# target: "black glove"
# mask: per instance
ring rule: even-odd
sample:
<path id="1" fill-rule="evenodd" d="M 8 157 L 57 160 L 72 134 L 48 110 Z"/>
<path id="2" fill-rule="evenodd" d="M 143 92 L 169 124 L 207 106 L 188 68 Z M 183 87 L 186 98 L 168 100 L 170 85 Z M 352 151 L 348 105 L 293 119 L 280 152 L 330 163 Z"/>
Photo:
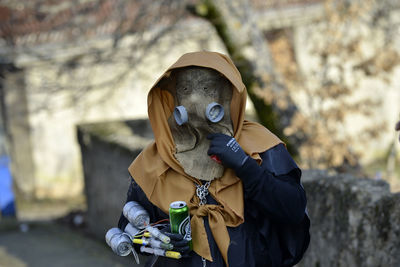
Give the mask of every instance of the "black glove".
<path id="1" fill-rule="evenodd" d="M 238 169 L 243 166 L 243 165 L 248 158 L 246 154 L 237 142 L 235 138 L 224 134 L 218 133 L 213 134 L 208 134 L 207 139 L 211 140 L 210 149 L 209 147 L 208 154 L 210 156 L 215 155 L 220 159 L 223 165 L 236 171 Z"/>
<path id="2" fill-rule="evenodd" d="M 173 251 L 180 252 L 183 258 L 184 257 L 189 257 L 190 255 L 191 250 L 189 244 L 189 240 L 184 239 L 182 234 L 171 233 L 170 229 L 170 225 L 167 225 L 167 226 L 160 230 L 160 231 L 171 239 L 170 243 L 173 245 Z"/>

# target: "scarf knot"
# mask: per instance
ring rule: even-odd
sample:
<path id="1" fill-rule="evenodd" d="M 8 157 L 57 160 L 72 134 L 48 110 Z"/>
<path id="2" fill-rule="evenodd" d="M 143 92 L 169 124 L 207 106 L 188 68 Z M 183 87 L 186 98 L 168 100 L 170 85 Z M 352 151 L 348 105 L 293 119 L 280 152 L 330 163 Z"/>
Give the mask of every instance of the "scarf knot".
<path id="1" fill-rule="evenodd" d="M 208 216 L 209 223 L 212 234 L 219 249 L 222 255 L 227 266 L 228 266 L 228 261 L 227 257 L 230 239 L 227 229 L 225 225 L 224 213 L 224 209 L 222 205 L 205 204 L 207 205 L 195 206 L 191 207 L 192 220 L 191 221 L 192 232 L 193 248 L 199 255 L 208 260 L 212 261 L 211 253 L 209 247 L 207 235 L 204 226 L 204 222 L 203 217 Z"/>

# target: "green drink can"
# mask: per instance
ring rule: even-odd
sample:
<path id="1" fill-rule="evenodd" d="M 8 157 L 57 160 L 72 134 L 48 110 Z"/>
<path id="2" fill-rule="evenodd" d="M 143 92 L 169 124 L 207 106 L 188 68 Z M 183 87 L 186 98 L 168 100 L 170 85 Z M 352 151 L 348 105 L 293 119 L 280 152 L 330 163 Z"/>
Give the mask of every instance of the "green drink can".
<path id="1" fill-rule="evenodd" d="M 187 204 L 183 201 L 175 201 L 170 204 L 169 213 L 169 217 L 171 228 L 171 232 L 180 234 L 185 238 L 183 239 L 189 240 L 189 245 L 191 250 L 192 249 L 192 245 L 191 230 L 189 210 Z"/>

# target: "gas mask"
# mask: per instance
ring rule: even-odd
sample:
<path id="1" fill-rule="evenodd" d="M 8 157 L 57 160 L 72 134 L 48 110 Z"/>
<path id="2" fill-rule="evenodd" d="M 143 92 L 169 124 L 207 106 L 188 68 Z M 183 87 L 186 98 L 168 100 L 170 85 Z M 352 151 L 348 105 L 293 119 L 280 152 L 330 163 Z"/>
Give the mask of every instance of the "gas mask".
<path id="1" fill-rule="evenodd" d="M 188 67 L 176 70 L 172 73 L 175 81 L 175 87 L 172 92 L 175 96 L 175 108 L 173 113 L 168 120 L 170 128 L 176 147 L 175 157 L 184 168 L 185 173 L 201 180 L 210 181 L 223 175 L 224 167 L 207 155 L 210 143 L 206 136 L 211 133 L 222 133 L 228 135 L 233 136 L 233 130 L 230 113 L 230 105 L 232 97 L 232 85 L 223 75 L 216 71 L 208 68 L 196 67 Z"/>

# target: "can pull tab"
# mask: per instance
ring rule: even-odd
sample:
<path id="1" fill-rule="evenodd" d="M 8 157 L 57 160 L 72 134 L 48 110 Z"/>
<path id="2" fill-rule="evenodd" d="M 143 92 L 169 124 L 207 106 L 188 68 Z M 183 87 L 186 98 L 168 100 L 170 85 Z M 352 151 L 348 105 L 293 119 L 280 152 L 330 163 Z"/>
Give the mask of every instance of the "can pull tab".
<path id="1" fill-rule="evenodd" d="M 219 164 L 223 164 L 222 163 L 218 156 L 214 155 L 211 155 L 210 158 Z"/>

